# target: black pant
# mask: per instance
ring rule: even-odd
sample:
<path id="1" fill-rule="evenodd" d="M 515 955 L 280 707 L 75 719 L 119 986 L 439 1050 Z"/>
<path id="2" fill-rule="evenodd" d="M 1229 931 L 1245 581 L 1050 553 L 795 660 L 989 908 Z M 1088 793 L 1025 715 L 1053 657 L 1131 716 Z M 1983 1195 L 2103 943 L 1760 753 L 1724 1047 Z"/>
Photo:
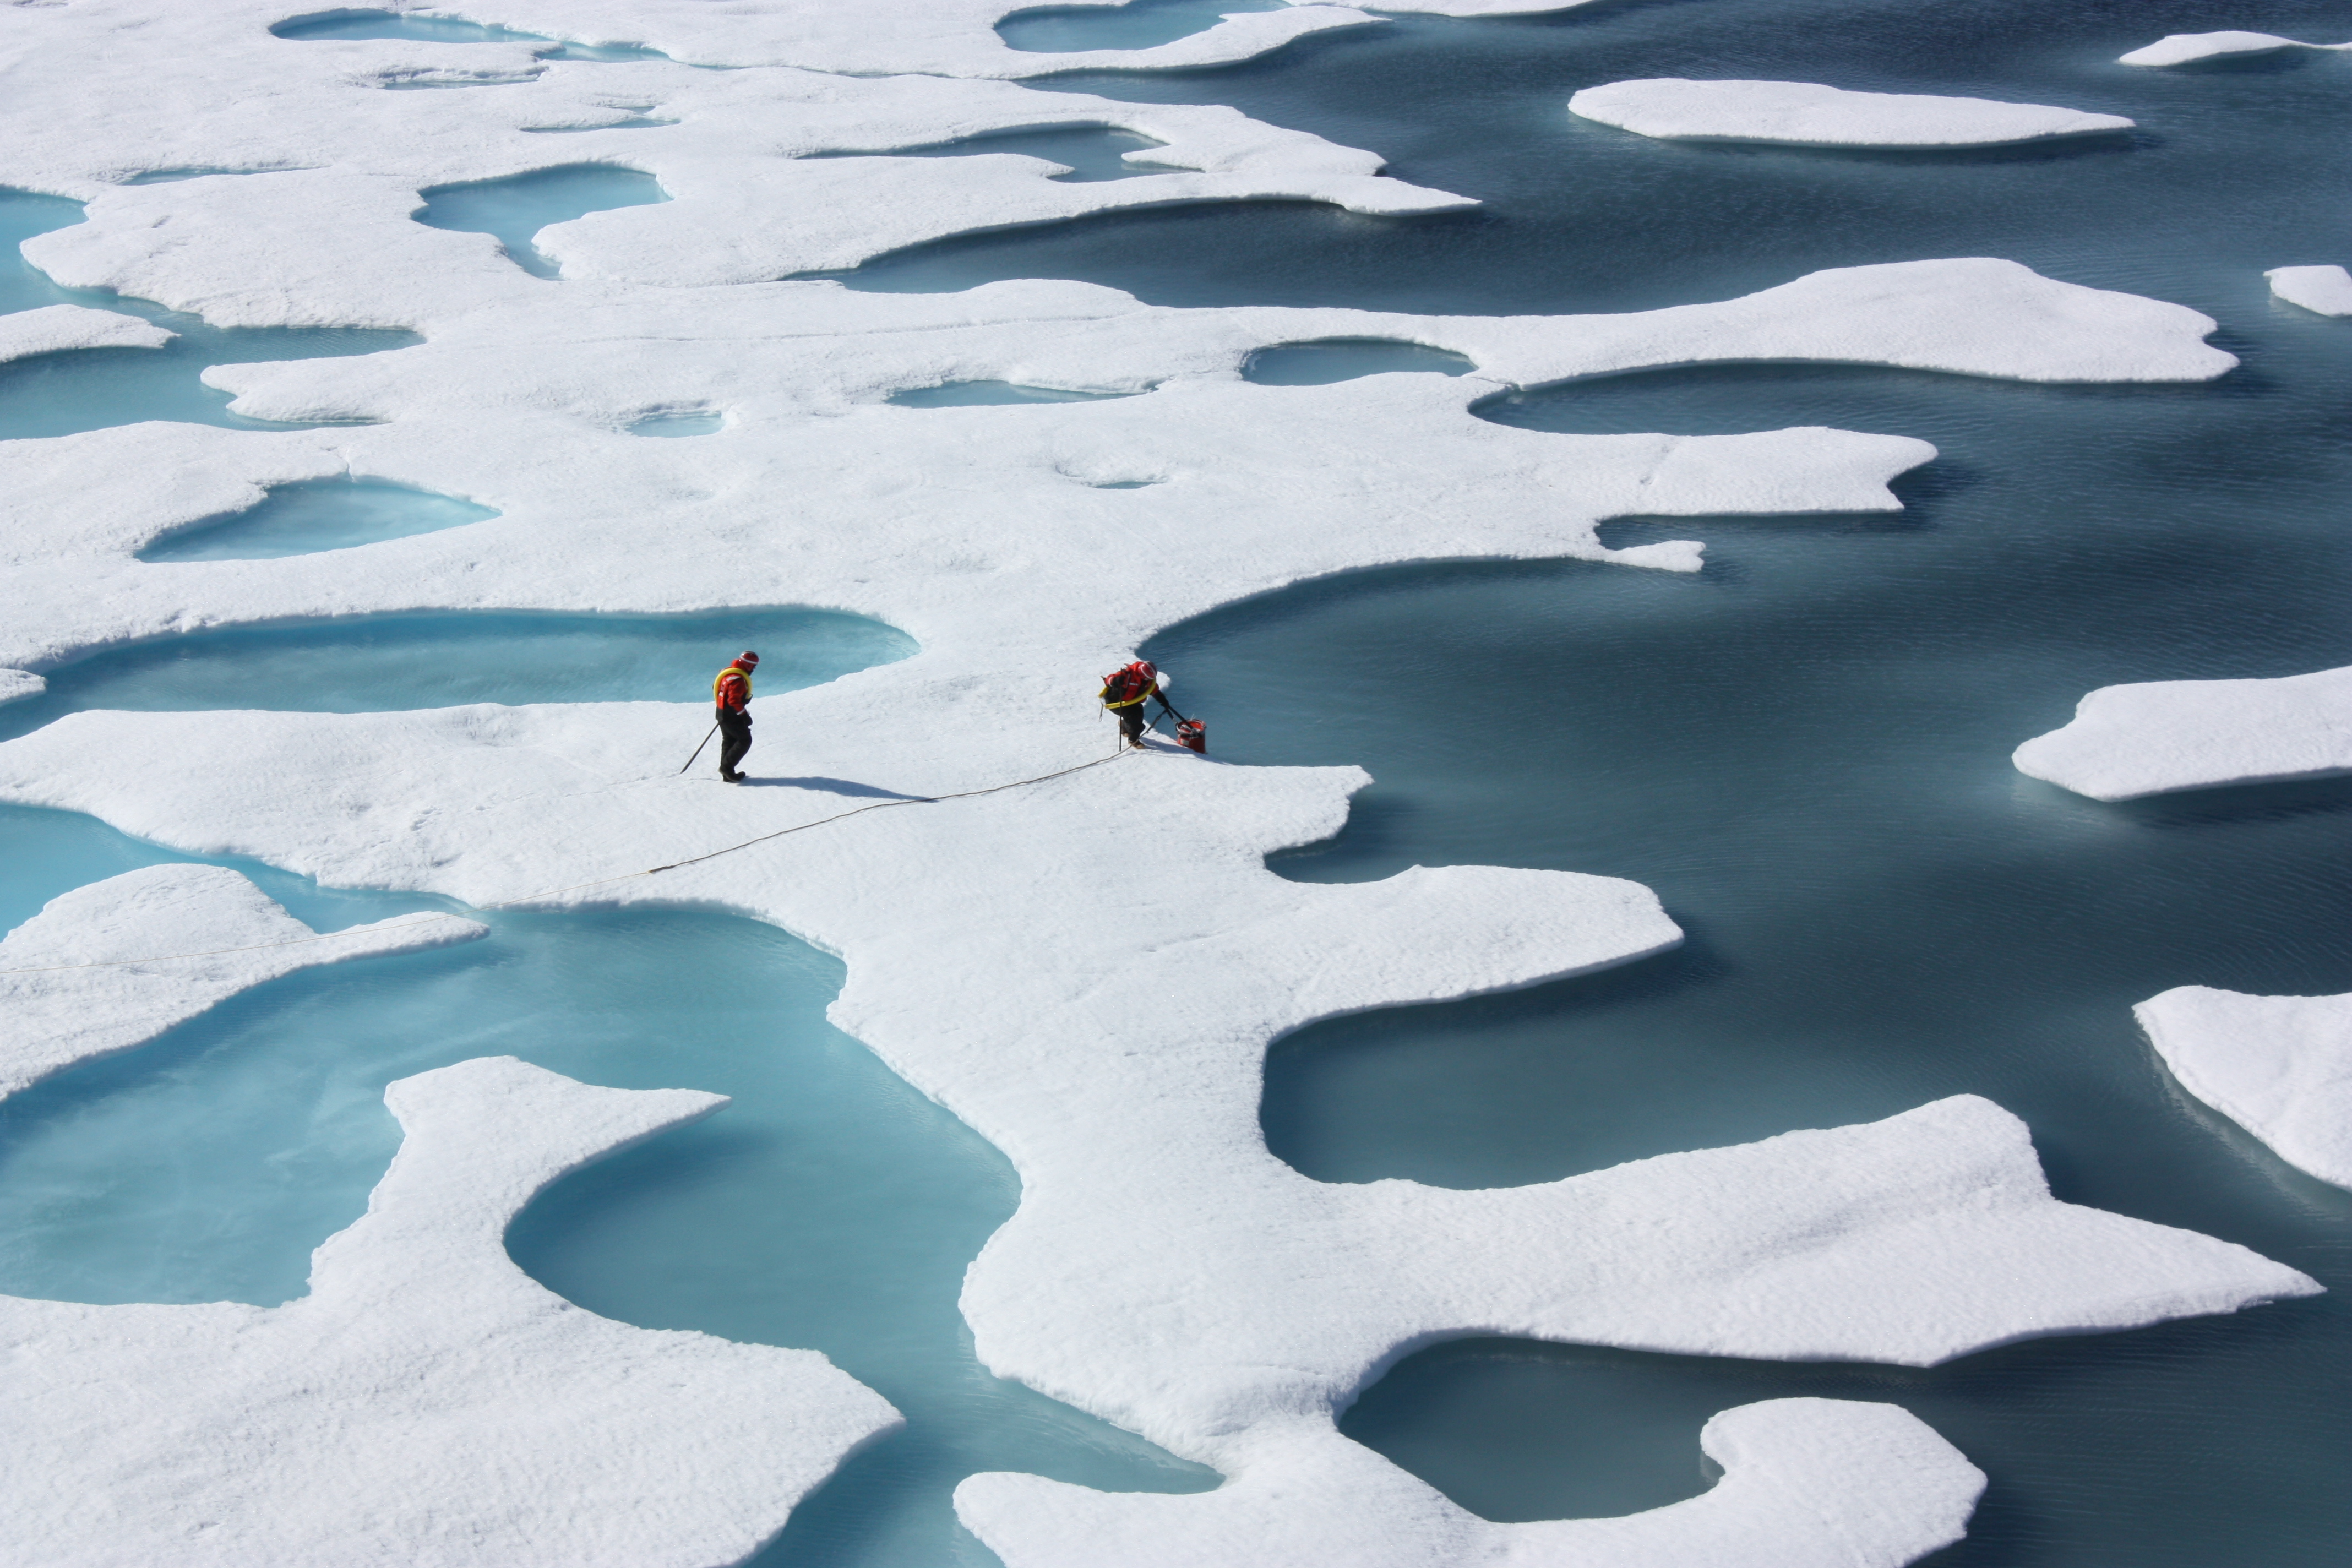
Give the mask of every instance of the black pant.
<path id="1" fill-rule="evenodd" d="M 737 766 L 752 745 L 751 720 L 748 713 L 721 707 L 717 710 L 717 721 L 723 736 L 719 757 L 719 767 L 722 777 L 737 771 Z"/>
<path id="2" fill-rule="evenodd" d="M 1125 739 L 1131 743 L 1140 744 L 1145 728 L 1145 702 L 1139 702 L 1131 706 L 1114 709 Z"/>

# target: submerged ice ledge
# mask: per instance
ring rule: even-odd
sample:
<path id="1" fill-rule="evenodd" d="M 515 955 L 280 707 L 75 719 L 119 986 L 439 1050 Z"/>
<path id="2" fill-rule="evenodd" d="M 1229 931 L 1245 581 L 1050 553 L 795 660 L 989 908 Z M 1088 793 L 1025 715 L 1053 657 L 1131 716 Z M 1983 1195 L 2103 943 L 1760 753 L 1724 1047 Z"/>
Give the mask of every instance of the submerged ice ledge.
<path id="1" fill-rule="evenodd" d="M 2018 746 L 2012 760 L 2019 771 L 2095 799 L 2116 801 L 2175 791 L 2352 773 L 2352 667 L 2286 678 L 2135 683 L 2096 689 L 2083 699 L 2072 721 Z"/>
<path id="2" fill-rule="evenodd" d="M 1570 99 L 1569 109 L 1581 117 L 1657 139 L 1769 142 L 1815 146 L 1922 148 L 1993 145 L 2117 132 L 2134 127 L 2131 119 L 2051 106 L 1942 96 L 1857 92 L 1804 81 L 1654 79 L 1619 81 L 1583 89 Z"/>
<path id="3" fill-rule="evenodd" d="M 132 871 L 62 894 L 0 942 L 0 1006 L 7 1020 L 0 1043 L 0 1099 L 78 1062 L 134 1047 L 237 993 L 300 969 L 365 956 L 414 951 L 480 938 L 488 930 L 478 922 L 443 915 L 404 916 L 322 936 L 310 930 L 233 869 L 167 864 Z"/>
<path id="4" fill-rule="evenodd" d="M 2252 1133 L 2291 1164 L 2336 1185 L 2352 1189 L 2352 996 L 2263 996 L 2200 986 L 2181 986 L 2139 1004 L 2135 1014 L 2158 1054 L 2184 1089 Z"/>

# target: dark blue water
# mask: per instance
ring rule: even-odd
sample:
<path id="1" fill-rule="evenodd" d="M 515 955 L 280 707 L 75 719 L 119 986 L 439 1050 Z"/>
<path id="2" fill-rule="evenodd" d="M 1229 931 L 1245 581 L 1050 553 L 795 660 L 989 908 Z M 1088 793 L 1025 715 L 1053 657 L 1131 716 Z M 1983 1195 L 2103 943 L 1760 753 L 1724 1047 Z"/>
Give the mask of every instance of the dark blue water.
<path id="1" fill-rule="evenodd" d="M 1716 1409 L 1793 1394 L 1892 1399 L 1919 1413 L 1992 1477 L 1971 1538 L 1935 1561 L 1971 1568 L 2302 1568 L 2342 1560 L 2352 1509 L 2338 1478 L 2352 1451 L 2352 1195 L 2303 1176 L 2171 1086 L 2130 1019 L 2131 1004 L 2179 983 L 2292 994 L 2352 991 L 2352 788 L 2336 780 L 2102 806 L 2016 774 L 2007 753 L 2112 681 L 2277 675 L 2352 663 L 2352 329 L 2270 301 L 2263 268 L 2352 255 L 2344 210 L 2305 182 L 2340 180 L 2341 142 L 2311 135 L 2352 105 L 2352 74 L 2326 68 L 2136 74 L 2101 62 L 2158 34 L 2231 26 L 2342 37 L 2352 6 L 1913 8 L 1733 5 L 1638 6 L 1483 30 L 1408 23 L 1218 77 L 1219 100 L 1391 153 L 1401 175 L 1490 198 L 1485 215 L 1391 224 L 1370 237 L 1333 214 L 1202 213 L 1199 272 L 1180 282 L 1138 226 L 1066 233 L 1079 275 L 1188 302 L 1239 293 L 1245 276 L 1291 301 L 1449 309 L 1623 309 L 1730 295 L 1820 266 L 1942 255 L 2009 255 L 2070 279 L 2156 293 L 2208 310 L 2245 367 L 2209 387 L 2036 387 L 1835 367 L 1728 367 L 1623 375 L 1489 401 L 1482 416 L 1533 431 L 1717 433 L 1816 424 L 1927 437 L 1943 456 L 1898 484 L 1900 516 L 1619 521 L 1608 540 L 1706 539 L 1710 563 L 1695 577 L 1572 564 L 1423 567 L 1320 583 L 1213 615 L 1151 641 L 1236 762 L 1364 763 L 1377 775 L 1339 840 L 1276 863 L 1304 879 L 1367 879 L 1412 864 L 1501 863 L 1612 873 L 1654 886 L 1691 938 L 1681 952 L 1604 975 L 1499 998 L 1333 1021 L 1283 1041 L 1268 1061 L 1263 1123 L 1273 1149 L 1313 1176 L 1477 1186 L 1541 1181 L 1649 1155 L 1884 1116 L 1947 1093 L 1982 1092 L 2027 1119 L 2059 1196 L 2234 1239 L 2318 1276 L 2334 1293 L 2240 1316 L 2014 1347 L 1932 1371 L 1779 1366 L 1481 1341 L 1423 1352 L 1365 1396 L 1346 1428 L 1492 1519 L 1620 1514 L 1703 1490 L 1696 1435 Z M 1664 146 L 1560 121 L 1557 102 L 1591 81 L 1659 75 L 1790 77 L 1864 89 L 1969 92 L 2133 114 L 2145 132 L 2122 148 L 1926 160 Z M 1484 92 L 1404 88 L 1404 65 L 1444 82 L 1484 61 Z M 966 273 L 1013 263 L 1006 236 L 956 258 Z M 1339 700 L 1300 703 L 1299 670 L 1331 669 Z M 1126 93 L 1178 96 L 1210 87 L 1135 78 Z"/>
<path id="2" fill-rule="evenodd" d="M 441 229 L 491 234 L 518 266 L 536 278 L 559 278 L 560 268 L 535 249 L 533 238 L 541 228 L 595 212 L 669 200 L 653 176 L 636 170 L 604 164 L 574 164 L 482 182 L 429 187 L 420 192 L 426 203 L 415 221 Z"/>
<path id="3" fill-rule="evenodd" d="M 152 419 L 257 429 L 316 427 L 250 419 L 227 412 L 231 395 L 205 386 L 198 378 L 208 365 L 374 353 L 423 342 L 410 332 L 351 329 L 220 329 L 192 316 L 106 291 L 61 289 L 25 261 L 17 248 L 26 238 L 82 221 L 79 203 L 0 187 L 0 314 L 66 303 L 139 316 L 179 335 L 163 348 L 76 350 L 0 363 L 0 440 L 60 436 Z"/>

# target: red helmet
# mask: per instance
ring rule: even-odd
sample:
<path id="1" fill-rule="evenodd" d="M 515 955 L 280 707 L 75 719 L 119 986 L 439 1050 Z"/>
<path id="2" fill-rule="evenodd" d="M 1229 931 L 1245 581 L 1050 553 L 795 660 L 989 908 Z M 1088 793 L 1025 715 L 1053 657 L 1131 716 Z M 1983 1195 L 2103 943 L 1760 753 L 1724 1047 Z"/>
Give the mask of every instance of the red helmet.
<path id="1" fill-rule="evenodd" d="M 760 663 L 760 658 L 756 652 L 746 650 L 739 656 L 735 662 L 748 668 L 755 668 Z"/>
<path id="2" fill-rule="evenodd" d="M 1154 665 L 1149 661 L 1138 660 L 1133 668 L 1147 679 L 1155 679 L 1158 673 Z"/>

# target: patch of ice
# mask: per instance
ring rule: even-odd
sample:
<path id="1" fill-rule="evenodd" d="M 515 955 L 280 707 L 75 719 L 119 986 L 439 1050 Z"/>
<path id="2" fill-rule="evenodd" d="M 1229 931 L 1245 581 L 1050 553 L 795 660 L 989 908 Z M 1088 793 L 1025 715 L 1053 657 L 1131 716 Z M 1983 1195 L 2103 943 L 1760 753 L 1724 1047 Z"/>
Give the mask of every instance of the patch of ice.
<path id="1" fill-rule="evenodd" d="M 2330 316 L 2352 316 L 2352 274 L 2340 265 L 2282 267 L 2265 272 L 2274 297 L 2316 313 Z"/>
<path id="2" fill-rule="evenodd" d="M 2051 106 L 1954 97 L 1851 91 L 1820 84 L 1785 81 L 1654 79 L 1615 82 L 1583 89 L 1570 99 L 1569 109 L 1580 116 L 1649 137 L 1683 140 L 1758 142 L 1803 145 L 1921 148 L 1990 145 L 2116 132 L 2134 127 L 2131 119 Z"/>
<path id="3" fill-rule="evenodd" d="M 2019 771 L 2093 798 L 2114 801 L 2179 790 L 2352 773 L 2352 668 L 2268 679 L 2185 680 L 2126 684 L 2097 689 L 2084 698 L 2070 723 L 2021 744 L 2012 757 Z"/>
<path id="4" fill-rule="evenodd" d="M 42 676 L 26 670 L 12 668 L 0 668 L 0 704 L 29 699 L 39 695 L 47 689 L 47 681 Z"/>
<path id="5" fill-rule="evenodd" d="M 233 870 L 207 866 L 162 865 L 132 871 L 62 894 L 0 942 L 0 1007 L 8 1013 L 8 1031 L 0 1039 L 0 1099 L 75 1063 L 134 1047 L 243 990 L 300 969 L 363 956 L 420 950 L 482 937 L 488 929 L 471 921 L 439 915 L 404 916 L 321 936 L 288 914 L 244 877 Z"/>
<path id="6" fill-rule="evenodd" d="M 0 1450 L 11 1454 L 10 1556 L 23 1564 L 327 1563 L 503 1563 L 622 1568 L 740 1562 L 781 1529 L 790 1510 L 848 1454 L 900 1424 L 891 1406 L 815 1353 L 625 1326 L 574 1308 L 523 1275 L 502 1246 L 507 1225 L 534 1194 L 566 1172 L 722 1108 L 724 1098 L 689 1090 L 627 1091 L 585 1086 L 510 1058 L 488 1058 L 398 1080 L 384 1094 L 406 1137 L 360 1220 L 315 1251 L 309 1295 L 282 1306 L 97 1306 L 0 1297 L 0 1340 L 12 1351 L 11 1397 L 0 1406 Z M 124 1419 L 121 1389 L 138 1390 L 139 1419 Z M 36 1479 L 37 1455 L 59 1467 Z"/>
<path id="7" fill-rule="evenodd" d="M 136 316 L 68 304 L 60 304 L 0 315 L 0 363 L 37 355 L 84 349 L 132 347 L 158 348 L 173 340 L 175 334 Z"/>
<path id="8" fill-rule="evenodd" d="M 2193 985 L 2174 988 L 2137 1005 L 2135 1014 L 2162 1059 L 2188 1091 L 2240 1124 L 2293 1165 L 2334 1184 L 2352 1189 L 2352 996 L 2264 996 Z"/>
<path id="9" fill-rule="evenodd" d="M 1575 1563 L 1580 1568 L 1896 1568 L 1960 1538 L 1985 1478 L 1955 1449 L 1909 1413 L 1889 1405 L 1812 1398 L 1761 1402 L 1718 1413 L 1701 1432 L 1701 1450 L 1724 1471 L 1710 1491 L 1681 1504 L 1624 1517 L 1499 1524 L 1480 1519 L 1335 1432 L 1307 1436 L 1214 1491 L 1185 1497 L 1105 1493 L 1038 1477 L 993 1473 L 969 1477 L 955 1492 L 959 1516 L 1013 1568 L 1195 1568 L 1203 1563 L 1248 1563 L 1261 1568 L 1424 1568 L 1438 1563 Z M 1856 1499 L 1900 1497 L 1902 1508 L 1855 1507 Z"/>
<path id="10" fill-rule="evenodd" d="M 2171 67 L 2223 58 L 2272 53 L 2293 48 L 2334 51 L 2352 49 L 2352 43 L 2336 45 L 2308 44 L 2279 36 L 2242 30 L 2228 30 L 2207 33 L 2171 35 L 2117 58 L 2120 64 L 2141 67 Z"/>

